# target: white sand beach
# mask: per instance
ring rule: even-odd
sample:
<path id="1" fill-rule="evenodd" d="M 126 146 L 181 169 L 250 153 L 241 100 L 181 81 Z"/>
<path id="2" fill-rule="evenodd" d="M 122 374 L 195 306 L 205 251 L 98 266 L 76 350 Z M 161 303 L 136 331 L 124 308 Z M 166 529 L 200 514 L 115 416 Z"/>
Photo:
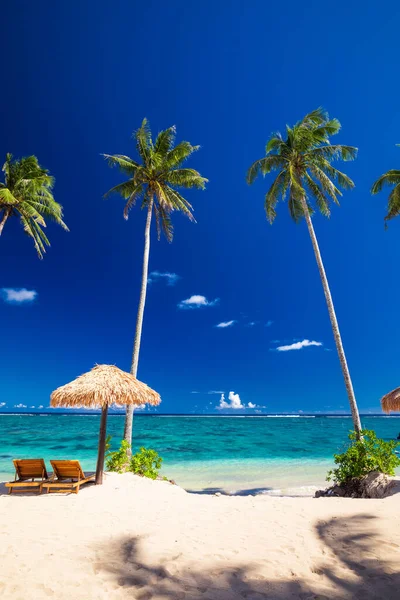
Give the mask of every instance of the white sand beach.
<path id="1" fill-rule="evenodd" d="M 322 599 L 399 599 L 400 593 L 400 496 L 396 494 L 383 500 L 362 500 L 335 498 L 278 498 L 262 496 L 232 497 L 189 494 L 182 489 L 165 482 L 147 480 L 128 474 L 122 475 L 108 474 L 103 486 L 86 486 L 79 494 L 7 495 L 0 496 L 0 597 L 6 600 L 28 600 L 55 598 L 59 600 L 147 599 L 162 600 L 197 599 L 201 600 Z"/>

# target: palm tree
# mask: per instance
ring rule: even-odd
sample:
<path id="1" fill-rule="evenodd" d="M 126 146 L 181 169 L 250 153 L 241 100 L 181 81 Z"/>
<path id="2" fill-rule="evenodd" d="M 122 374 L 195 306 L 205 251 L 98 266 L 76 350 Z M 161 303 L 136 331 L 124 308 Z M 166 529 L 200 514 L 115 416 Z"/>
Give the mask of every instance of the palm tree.
<path id="1" fill-rule="evenodd" d="M 153 212 L 155 217 L 158 236 L 160 240 L 161 229 L 170 243 L 173 238 L 173 228 L 170 215 L 174 211 L 182 211 L 191 221 L 195 221 L 192 212 L 192 207 L 176 188 L 193 188 L 204 189 L 207 181 L 196 170 L 182 167 L 183 162 L 200 146 L 193 146 L 188 142 L 184 141 L 175 146 L 174 144 L 176 129 L 172 127 L 160 132 L 153 144 L 148 121 L 144 119 L 141 126 L 134 134 L 138 154 L 142 162 L 133 161 L 130 157 L 121 155 L 104 155 L 110 166 L 117 166 L 129 178 L 124 182 L 119 184 L 107 192 L 106 197 L 112 193 L 118 193 L 125 199 L 124 218 L 128 219 L 130 209 L 141 199 L 141 209 L 146 209 L 147 213 L 145 228 L 145 238 L 141 285 L 130 374 L 137 376 L 143 319 L 146 298 L 150 244 L 150 229 Z M 123 438 L 131 445 L 132 435 L 133 407 L 127 406 Z"/>
<path id="2" fill-rule="evenodd" d="M 13 160 L 12 155 L 8 153 L 2 170 L 5 174 L 5 182 L 0 184 L 0 236 L 9 217 L 18 216 L 26 234 L 32 238 L 39 258 L 43 258 L 45 251 L 45 246 L 51 246 L 42 228 L 46 227 L 46 219 L 53 220 L 67 231 L 67 227 L 63 220 L 62 206 L 55 201 L 52 192 L 54 184 L 54 178 L 50 176 L 48 171 L 40 167 L 37 159 L 34 155 L 17 160 Z"/>
<path id="3" fill-rule="evenodd" d="M 331 162 L 336 159 L 352 160 L 356 157 L 357 149 L 349 146 L 330 144 L 329 137 L 339 132 L 341 125 L 337 119 L 331 119 L 323 109 L 317 109 L 306 116 L 292 127 L 286 127 L 286 139 L 279 133 L 273 134 L 266 145 L 266 156 L 253 163 L 247 174 L 247 183 L 252 184 L 260 172 L 264 176 L 272 171 L 279 172 L 265 196 L 265 208 L 268 221 L 272 224 L 276 216 L 276 206 L 278 201 L 288 197 L 289 212 L 294 221 L 298 222 L 304 217 L 309 231 L 321 279 L 349 401 L 355 430 L 358 437 L 361 437 L 361 426 L 359 414 L 330 290 L 311 218 L 314 211 L 313 204 L 325 216 L 329 217 L 331 201 L 339 205 L 338 196 L 343 195 L 335 183 L 345 189 L 354 188 L 354 183 L 349 177 L 332 166 Z"/>
<path id="4" fill-rule="evenodd" d="M 400 170 L 393 170 L 388 171 L 376 180 L 371 189 L 371 193 L 374 195 L 380 192 L 384 186 L 394 186 L 389 195 L 388 200 L 387 213 L 385 217 L 385 223 L 399 215 L 400 215 Z"/>

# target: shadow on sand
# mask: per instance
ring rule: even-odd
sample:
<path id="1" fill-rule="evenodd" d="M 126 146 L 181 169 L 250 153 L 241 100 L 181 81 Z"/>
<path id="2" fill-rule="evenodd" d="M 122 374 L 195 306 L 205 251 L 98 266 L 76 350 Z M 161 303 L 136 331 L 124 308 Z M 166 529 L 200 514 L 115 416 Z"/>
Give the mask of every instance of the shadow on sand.
<path id="1" fill-rule="evenodd" d="M 269 560 L 268 555 L 259 557 L 257 564 L 240 565 L 236 567 L 216 563 L 214 569 L 208 570 L 202 569 L 200 561 L 190 568 L 180 562 L 181 553 L 172 554 L 157 566 L 152 566 L 145 560 L 143 551 L 145 540 L 139 537 L 126 537 L 96 548 L 98 559 L 96 567 L 97 576 L 105 578 L 118 588 L 124 588 L 127 597 L 142 600 L 287 600 L 291 599 L 306 600 L 382 600 L 400 600 L 400 546 L 385 541 L 375 532 L 376 516 L 361 514 L 348 519 L 336 518 L 317 523 L 315 529 L 321 544 L 321 556 L 314 564 L 309 564 L 310 571 L 306 580 L 292 572 L 290 562 L 286 568 L 289 576 L 287 580 L 267 579 L 260 571 L 260 564 Z M 379 557 L 384 544 L 394 558 L 384 563 Z"/>

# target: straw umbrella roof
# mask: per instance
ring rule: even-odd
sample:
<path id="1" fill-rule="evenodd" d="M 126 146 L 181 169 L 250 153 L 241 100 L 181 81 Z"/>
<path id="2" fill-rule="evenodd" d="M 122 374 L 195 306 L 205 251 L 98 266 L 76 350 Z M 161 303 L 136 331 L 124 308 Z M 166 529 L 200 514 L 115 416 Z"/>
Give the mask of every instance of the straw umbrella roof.
<path id="1" fill-rule="evenodd" d="M 384 396 L 381 400 L 381 405 L 384 412 L 388 413 L 392 411 L 400 411 L 400 387 L 393 390 Z"/>
<path id="2" fill-rule="evenodd" d="M 95 408 L 109 406 L 113 404 L 120 405 L 135 405 L 150 404 L 155 406 L 161 403 L 160 395 L 145 384 L 139 381 L 132 375 L 112 365 L 97 365 L 88 372 L 78 377 L 73 381 L 56 389 L 51 395 L 50 406 L 55 407 L 80 407 Z"/>

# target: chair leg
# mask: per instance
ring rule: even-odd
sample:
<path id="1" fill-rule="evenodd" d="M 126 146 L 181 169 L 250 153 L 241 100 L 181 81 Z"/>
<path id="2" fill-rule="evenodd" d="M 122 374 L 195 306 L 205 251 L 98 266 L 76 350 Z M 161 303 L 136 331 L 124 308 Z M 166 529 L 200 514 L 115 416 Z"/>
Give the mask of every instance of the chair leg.
<path id="1" fill-rule="evenodd" d="M 10 487 L 9 490 L 8 494 L 11 495 L 12 491 L 12 487 Z"/>

